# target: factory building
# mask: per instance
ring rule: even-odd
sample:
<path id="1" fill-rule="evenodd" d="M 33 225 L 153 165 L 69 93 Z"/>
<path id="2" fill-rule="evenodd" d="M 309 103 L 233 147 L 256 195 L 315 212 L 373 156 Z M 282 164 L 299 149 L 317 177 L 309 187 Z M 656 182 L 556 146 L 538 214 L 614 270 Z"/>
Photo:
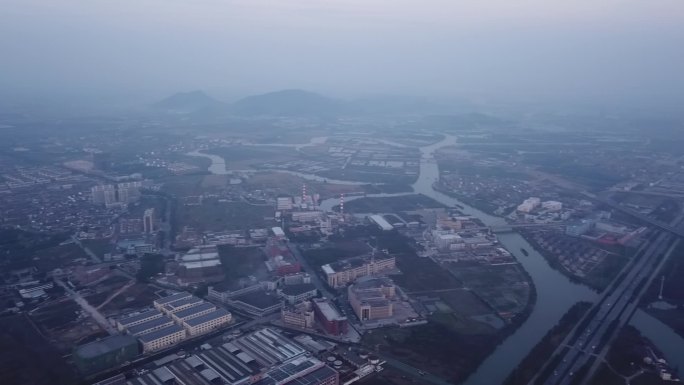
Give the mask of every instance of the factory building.
<path id="1" fill-rule="evenodd" d="M 116 367 L 134 359 L 140 353 L 138 343 L 132 336 L 124 335 L 113 335 L 75 348 L 73 354 L 74 363 L 82 374 L 93 374 L 98 372 Z"/>
<path id="2" fill-rule="evenodd" d="M 316 298 L 312 300 L 314 310 L 315 318 L 329 334 L 336 335 L 346 334 L 348 330 L 348 321 L 346 317 L 342 316 L 334 306 L 326 298 Z"/>
<path id="3" fill-rule="evenodd" d="M 143 352 L 147 353 L 167 348 L 183 340 L 186 336 L 186 332 L 184 328 L 173 323 L 172 325 L 138 337 L 143 347 Z"/>
<path id="4" fill-rule="evenodd" d="M 348 259 L 325 265 L 321 267 L 327 278 L 328 285 L 334 288 L 342 287 L 355 280 L 361 277 L 374 275 L 391 270 L 396 268 L 396 262 L 394 257 L 384 254 L 377 256 L 369 255 L 364 257 L 360 257 Z"/>
<path id="5" fill-rule="evenodd" d="M 154 307 L 158 310 L 162 310 L 161 309 L 165 304 L 179 300 L 191 297 L 192 296 L 190 293 L 186 292 L 180 292 L 175 294 L 158 299 L 153 302 Z"/>
<path id="6" fill-rule="evenodd" d="M 177 259 L 178 266 L 176 272 L 179 284 L 186 285 L 198 282 L 217 282 L 224 279 L 224 274 L 222 264 L 215 244 L 210 246 L 203 246 L 192 249 Z"/>
<path id="7" fill-rule="evenodd" d="M 339 374 L 319 360 L 312 357 L 299 357 L 286 363 L 280 365 L 271 369 L 258 381 L 253 385 L 280 385 L 284 384 L 291 385 L 335 385 L 339 384 Z"/>
<path id="8" fill-rule="evenodd" d="M 286 325 L 301 328 L 313 328 L 315 319 L 314 312 L 310 301 L 308 301 L 292 306 L 292 305 L 283 307 L 281 311 L 281 321 Z"/>
<path id="9" fill-rule="evenodd" d="M 186 298 L 164 304 L 160 310 L 168 315 L 187 309 L 191 307 L 196 306 L 204 302 L 202 299 L 192 296 L 187 298 Z"/>
<path id="10" fill-rule="evenodd" d="M 278 290 L 279 295 L 289 304 L 294 304 L 313 298 L 317 296 L 318 292 L 316 288 L 313 284 L 307 283 L 298 284 L 288 285 Z"/>
<path id="11" fill-rule="evenodd" d="M 173 320 L 167 316 L 163 316 L 127 328 L 128 333 L 132 335 L 139 336 L 153 332 L 167 327 L 174 324 Z"/>
<path id="12" fill-rule="evenodd" d="M 378 226 L 381 230 L 385 231 L 389 231 L 393 229 L 394 228 L 385 218 L 380 215 L 372 215 L 368 216 L 368 218 L 372 223 Z"/>
<path id="13" fill-rule="evenodd" d="M 205 302 L 195 306 L 171 314 L 171 318 L 177 323 L 181 323 L 184 321 L 204 315 L 216 310 L 216 306 L 209 302 Z"/>
<path id="14" fill-rule="evenodd" d="M 224 309 L 215 309 L 215 310 L 197 317 L 194 317 L 183 321 L 183 325 L 189 336 L 195 336 L 207 333 L 227 325 L 232 319 L 231 313 Z"/>
<path id="15" fill-rule="evenodd" d="M 362 321 L 388 318 L 393 316 L 393 305 L 391 301 L 395 296 L 395 287 L 392 281 L 387 278 L 363 278 L 348 287 L 348 299 L 358 318 Z"/>
<path id="16" fill-rule="evenodd" d="M 228 351 L 234 354 L 242 352 L 255 359 L 258 363 L 264 367 L 270 367 L 304 355 L 307 351 L 297 344 L 282 335 L 276 330 L 268 328 L 264 328 L 241 337 L 223 345 Z"/>
<path id="17" fill-rule="evenodd" d="M 256 317 L 260 317 L 279 311 L 283 305 L 282 300 L 277 295 L 258 290 L 260 291 L 254 291 L 231 298 L 226 301 L 228 305 Z"/>
<path id="18" fill-rule="evenodd" d="M 432 233 L 432 237 L 436 247 L 441 251 L 446 251 L 452 249 L 457 248 L 464 245 L 464 241 L 462 237 L 458 234 L 451 231 L 433 230 Z"/>
<path id="19" fill-rule="evenodd" d="M 152 309 L 138 314 L 126 317 L 120 319 L 116 322 L 118 330 L 123 332 L 127 328 L 141 324 L 154 319 L 160 318 L 164 315 L 160 311 L 156 309 Z"/>
<path id="20" fill-rule="evenodd" d="M 524 213 L 529 213 L 535 209 L 536 208 L 540 206 L 541 202 L 540 198 L 536 197 L 530 197 L 517 207 L 517 211 Z"/>

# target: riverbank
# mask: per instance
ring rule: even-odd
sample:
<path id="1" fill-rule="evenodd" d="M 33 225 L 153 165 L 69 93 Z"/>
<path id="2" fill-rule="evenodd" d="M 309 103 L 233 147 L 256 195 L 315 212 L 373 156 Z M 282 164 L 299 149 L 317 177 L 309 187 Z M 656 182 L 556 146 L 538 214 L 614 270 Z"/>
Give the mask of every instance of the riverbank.
<path id="1" fill-rule="evenodd" d="M 590 302 L 579 302 L 574 305 L 565 313 L 561 319 L 542 339 L 529 353 L 506 379 L 503 385 L 526 385 L 537 374 L 544 364 L 546 360 L 555 350 L 558 346 L 572 330 L 575 325 L 583 316 L 592 305 Z"/>

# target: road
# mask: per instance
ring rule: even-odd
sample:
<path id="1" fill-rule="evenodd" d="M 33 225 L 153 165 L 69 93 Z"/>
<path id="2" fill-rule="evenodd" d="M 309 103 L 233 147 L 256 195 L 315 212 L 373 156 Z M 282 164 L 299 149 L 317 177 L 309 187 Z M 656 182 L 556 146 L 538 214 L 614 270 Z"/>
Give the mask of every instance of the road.
<path id="1" fill-rule="evenodd" d="M 289 242 L 287 244 L 288 248 L 298 262 L 300 263 L 304 270 L 308 272 L 311 277 L 312 282 L 321 293 L 325 297 L 332 300 L 337 296 L 333 294 L 328 290 L 327 284 L 322 281 L 316 270 L 312 268 L 305 258 L 302 256 L 300 251 L 296 244 Z"/>
<path id="2" fill-rule="evenodd" d="M 624 275 L 624 279 L 615 282 L 612 290 L 607 290 L 601 300 L 596 303 L 592 309 L 556 350 L 549 361 L 540 372 L 551 373 L 543 384 L 550 385 L 568 385 L 578 380 L 574 377 L 578 372 L 598 357 L 603 357 L 609 346 L 608 342 L 620 328 L 618 326 L 627 322 L 638 304 L 639 299 L 643 291 L 643 283 L 647 282 L 656 275 L 662 261 L 670 255 L 679 241 L 673 235 L 663 232 L 659 232 L 648 242 L 644 245 L 620 276 Z M 530 385 L 537 380 L 538 375 L 530 381 Z M 552 373 L 549 366 L 553 368 Z"/>
<path id="3" fill-rule="evenodd" d="M 118 334 L 118 332 L 107 320 L 100 312 L 91 305 L 77 292 L 72 289 L 60 279 L 55 279 L 55 283 L 64 288 L 68 295 L 72 299 L 86 312 L 105 330 L 111 335 Z"/>

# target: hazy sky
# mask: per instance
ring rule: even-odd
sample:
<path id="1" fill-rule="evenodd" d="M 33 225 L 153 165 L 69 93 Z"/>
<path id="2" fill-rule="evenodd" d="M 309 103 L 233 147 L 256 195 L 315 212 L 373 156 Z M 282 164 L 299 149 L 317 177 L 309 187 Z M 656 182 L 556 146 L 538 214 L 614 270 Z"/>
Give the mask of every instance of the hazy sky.
<path id="1" fill-rule="evenodd" d="M 0 0 L 0 86 L 5 92 L 40 93 L 134 93 L 158 94 L 197 89 L 237 95 L 287 88 L 303 88 L 345 96 L 369 93 L 391 93 L 431 95 L 481 95 L 577 97 L 592 99 L 627 97 L 661 98 L 684 95 L 684 0 L 471 0 L 106 0 Z"/>

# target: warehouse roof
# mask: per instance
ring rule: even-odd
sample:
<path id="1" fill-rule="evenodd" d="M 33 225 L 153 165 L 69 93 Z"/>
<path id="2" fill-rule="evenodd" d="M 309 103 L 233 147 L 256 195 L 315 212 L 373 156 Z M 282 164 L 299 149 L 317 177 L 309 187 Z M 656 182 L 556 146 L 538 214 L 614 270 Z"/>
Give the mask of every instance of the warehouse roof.
<path id="1" fill-rule="evenodd" d="M 181 292 L 169 296 L 163 297 L 161 298 L 156 300 L 155 303 L 161 305 L 175 301 L 185 298 L 191 297 L 191 294 L 187 292 Z"/>
<path id="2" fill-rule="evenodd" d="M 193 327 L 210 321 L 231 314 L 227 310 L 220 308 L 207 314 L 197 317 L 184 321 L 187 325 Z"/>
<path id="3" fill-rule="evenodd" d="M 200 312 L 205 311 L 211 309 L 216 309 L 214 304 L 206 302 L 174 313 L 175 316 L 181 319 L 191 316 Z"/>
<path id="4" fill-rule="evenodd" d="M 174 324 L 153 332 L 142 335 L 138 337 L 142 342 L 148 342 L 153 341 L 166 336 L 179 332 L 184 331 L 184 330 L 181 326 Z"/>
<path id="5" fill-rule="evenodd" d="M 122 318 L 118 321 L 121 325 L 125 326 L 134 323 L 138 322 L 145 319 L 161 316 L 162 314 L 159 310 L 153 309 L 131 316 Z"/>
<path id="6" fill-rule="evenodd" d="M 137 344 L 136 340 L 132 336 L 126 335 L 112 335 L 90 343 L 77 347 L 75 351 L 76 355 L 82 358 L 93 358 L 107 353 L 116 350 L 126 347 L 132 344 Z"/>
<path id="7" fill-rule="evenodd" d="M 161 326 L 161 325 L 170 324 L 174 322 L 167 316 L 163 316 L 158 318 L 150 320 L 140 324 L 132 326 L 127 329 L 130 334 L 135 335 L 143 334 L 147 331 Z"/>

